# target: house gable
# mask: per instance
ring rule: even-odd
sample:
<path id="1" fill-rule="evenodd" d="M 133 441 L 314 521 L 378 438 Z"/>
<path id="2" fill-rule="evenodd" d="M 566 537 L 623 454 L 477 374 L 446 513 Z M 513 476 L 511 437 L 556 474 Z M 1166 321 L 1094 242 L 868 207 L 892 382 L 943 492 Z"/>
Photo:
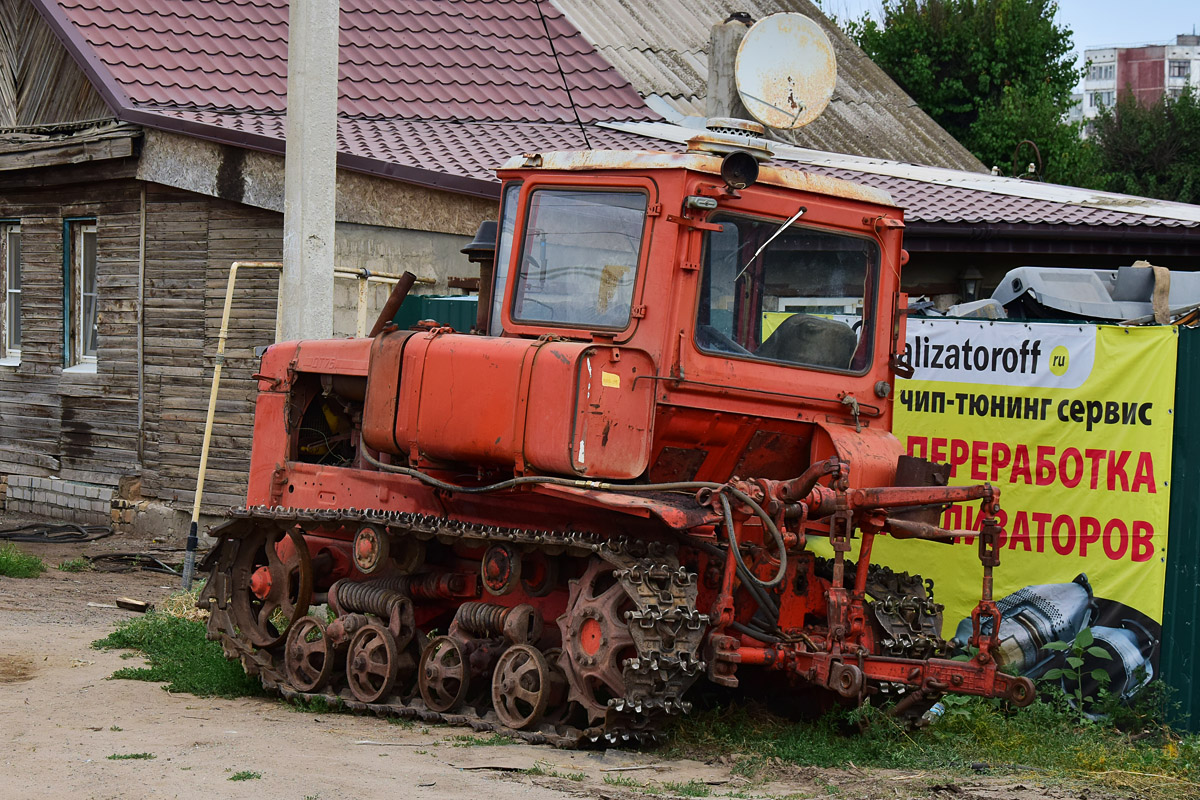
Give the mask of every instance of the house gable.
<path id="1" fill-rule="evenodd" d="M 29 0 L 0 0 L 0 127 L 38 127 L 110 119 L 115 115 Z"/>

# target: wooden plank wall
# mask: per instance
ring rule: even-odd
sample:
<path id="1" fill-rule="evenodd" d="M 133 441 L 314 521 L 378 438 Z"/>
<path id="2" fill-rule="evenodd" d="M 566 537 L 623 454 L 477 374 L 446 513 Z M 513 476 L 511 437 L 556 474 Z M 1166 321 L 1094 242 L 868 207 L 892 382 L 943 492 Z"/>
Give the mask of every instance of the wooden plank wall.
<path id="1" fill-rule="evenodd" d="M 0 218 L 21 220 L 23 249 L 22 360 L 18 367 L 0 367 L 0 472 L 44 476 L 115 486 L 126 475 L 142 475 L 144 495 L 185 505 L 192 502 L 229 266 L 235 260 L 280 260 L 282 253 L 282 215 L 132 179 L 132 170 L 109 163 L 99 172 L 94 165 L 22 172 L 0 190 Z M 244 501 L 249 462 L 257 366 L 253 348 L 274 341 L 277 273 L 243 272 L 238 282 L 205 491 L 205 511 L 213 512 Z M 70 216 L 97 219 L 99 331 L 97 367 L 95 374 L 63 372 L 63 221 Z M 140 241 L 143 187 L 145 191 L 145 295 L 143 343 L 144 428 L 138 436 L 138 325 Z M 127 177 L 78 183 L 78 179 L 123 173 Z"/>
<path id="2" fill-rule="evenodd" d="M 102 172 L 92 166 L 11 176 L 0 191 L 0 218 L 20 219 L 22 231 L 22 359 L 17 367 L 0 367 L 0 472 L 47 476 L 115 485 L 123 474 L 137 474 L 137 387 L 136 324 L 139 206 L 137 182 L 120 176 L 133 174 L 129 163 L 106 163 Z M 98 228 L 98 256 L 97 273 L 101 338 L 96 374 L 63 374 L 63 219 L 72 216 L 95 216 Z"/>
<path id="3" fill-rule="evenodd" d="M 143 487 L 147 493 L 180 504 L 192 503 L 229 267 L 236 260 L 279 260 L 282 256 L 282 215 L 163 187 L 151 186 L 147 196 L 147 235 L 145 348 L 146 422 Z M 216 419 L 206 475 L 204 508 L 213 511 L 244 502 L 252 433 L 253 410 L 258 362 L 253 356 L 254 347 L 274 342 L 277 274 L 242 271 L 237 281 Z"/>
<path id="4" fill-rule="evenodd" d="M 140 231 L 140 192 L 137 182 L 130 181 L 108 187 L 81 186 L 79 191 L 94 195 L 82 203 L 78 192 L 66 199 L 61 209 L 62 217 L 95 217 L 97 228 L 97 270 L 98 334 L 96 372 L 89 373 L 62 372 L 58 389 L 61 397 L 60 478 L 89 483 L 116 485 L 122 476 L 138 474 L 138 375 L 137 346 L 139 245 Z M 60 221 L 58 243 L 62 248 L 62 226 Z M 58 310 L 61 337 L 61 294 Z"/>

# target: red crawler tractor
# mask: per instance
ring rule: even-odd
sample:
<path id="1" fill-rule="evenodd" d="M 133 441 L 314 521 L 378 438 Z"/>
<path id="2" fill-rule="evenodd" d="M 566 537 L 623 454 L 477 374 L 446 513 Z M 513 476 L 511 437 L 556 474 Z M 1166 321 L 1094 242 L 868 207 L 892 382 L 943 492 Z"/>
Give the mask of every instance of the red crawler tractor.
<path id="1" fill-rule="evenodd" d="M 270 347 L 262 360 L 247 506 L 211 532 L 219 541 L 204 563 L 210 636 L 284 695 L 323 696 L 357 709 L 458 722 L 563 745 L 654 736 L 668 716 L 687 712 L 692 684 L 816 686 L 852 702 L 897 696 L 896 713 L 918 714 L 947 691 L 1031 702 L 1033 685 L 1000 672 L 994 660 L 999 613 L 991 597 L 992 569 L 998 562 L 998 493 L 991 486 L 946 487 L 940 465 L 904 456 L 891 432 L 891 385 L 903 351 L 906 298 L 899 290 L 903 217 L 884 192 L 765 164 L 763 143 L 748 124 L 731 122 L 697 136 L 687 153 L 595 152 L 526 154 L 501 168 L 502 203 L 494 269 L 485 268 L 477 331 L 385 329 L 374 338 L 291 342 Z M 936 526 L 945 503 L 980 501 L 982 598 L 973 614 L 972 659 L 951 660 L 940 634 L 943 617 L 920 578 L 869 564 L 874 537 L 944 539 L 954 534 Z M 805 544 L 818 537 L 830 540 L 832 558 L 818 558 Z"/>

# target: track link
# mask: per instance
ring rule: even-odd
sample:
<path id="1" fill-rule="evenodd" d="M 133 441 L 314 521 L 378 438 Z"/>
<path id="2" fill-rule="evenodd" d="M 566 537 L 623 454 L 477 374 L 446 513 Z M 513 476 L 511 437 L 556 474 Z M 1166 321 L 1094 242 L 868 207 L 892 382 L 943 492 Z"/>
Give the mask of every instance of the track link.
<path id="1" fill-rule="evenodd" d="M 682 696 L 706 667 L 698 657 L 709 617 L 696 611 L 696 575 L 680 567 L 673 549 L 658 542 L 609 538 L 577 531 L 557 532 L 473 524 L 447 517 L 356 509 L 338 510 L 258 507 L 233 509 L 229 521 L 210 532 L 219 541 L 200 566 L 210 574 L 198 605 L 209 610 L 208 637 L 221 643 L 227 657 L 239 659 L 247 673 L 259 677 L 264 687 L 289 699 L 320 700 L 358 712 L 469 727 L 478 732 L 496 732 L 531 743 L 574 749 L 602 741 L 611 744 L 651 744 L 661 741 L 664 722 L 691 709 Z M 626 615 L 638 655 L 625 661 L 622 670 L 627 689 L 625 696 L 609 700 L 603 725 L 581 728 L 568 725 L 545 724 L 520 731 L 505 727 L 489 707 L 471 708 L 444 713 L 430 710 L 415 691 L 410 698 L 393 695 L 384 703 L 362 703 L 348 692 L 301 692 L 288 684 L 280 647 L 261 649 L 240 636 L 231 616 L 228 599 L 235 588 L 235 575 L 227 568 L 239 543 L 261 527 L 300 528 L 304 533 L 321 534 L 323 529 L 368 524 L 382 526 L 393 536 L 445 542 L 524 544 L 575 557 L 597 556 L 608 563 L 636 607 Z"/>

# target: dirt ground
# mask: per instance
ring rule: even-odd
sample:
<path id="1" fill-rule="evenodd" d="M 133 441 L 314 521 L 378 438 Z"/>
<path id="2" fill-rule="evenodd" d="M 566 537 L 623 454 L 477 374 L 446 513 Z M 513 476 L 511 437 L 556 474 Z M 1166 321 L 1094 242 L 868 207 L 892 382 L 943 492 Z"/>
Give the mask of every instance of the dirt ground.
<path id="1" fill-rule="evenodd" d="M 222 700 L 167 693 L 158 684 L 106 679 L 115 669 L 132 664 L 118 653 L 93 650 L 89 645 L 135 613 L 110 607 L 121 596 L 159 603 L 179 588 L 178 578 L 159 573 L 66 573 L 52 568 L 67 558 L 109 552 L 153 552 L 163 561 L 178 562 L 182 553 L 162 550 L 156 542 L 116 536 L 90 543 L 65 545 L 23 544 L 17 546 L 44 559 L 51 569 L 37 579 L 0 578 L 0 731 L 5 745 L 0 753 L 0 798 L 183 798 L 281 798 L 286 800 L 376 798 L 488 798 L 492 800 L 585 797 L 617 800 L 677 794 L 668 784 L 703 783 L 713 797 L 894 799 L 1019 800 L 1113 797 L 1095 791 L 1040 785 L 1037 778 L 1007 779 L 859 769 L 780 768 L 769 782 L 752 783 L 730 773 L 728 754 L 710 764 L 665 759 L 652 752 L 573 752 L 526 745 L 464 746 L 453 739 L 471 731 L 447 727 L 400 726 L 373 717 L 301 713 L 275 699 Z M 109 759 L 114 754 L 154 753 L 154 759 Z M 24 520 L 0 515 L 0 529 Z M 240 772 L 256 773 L 261 777 L 231 781 Z M 693 797 L 706 791 L 693 785 Z"/>

